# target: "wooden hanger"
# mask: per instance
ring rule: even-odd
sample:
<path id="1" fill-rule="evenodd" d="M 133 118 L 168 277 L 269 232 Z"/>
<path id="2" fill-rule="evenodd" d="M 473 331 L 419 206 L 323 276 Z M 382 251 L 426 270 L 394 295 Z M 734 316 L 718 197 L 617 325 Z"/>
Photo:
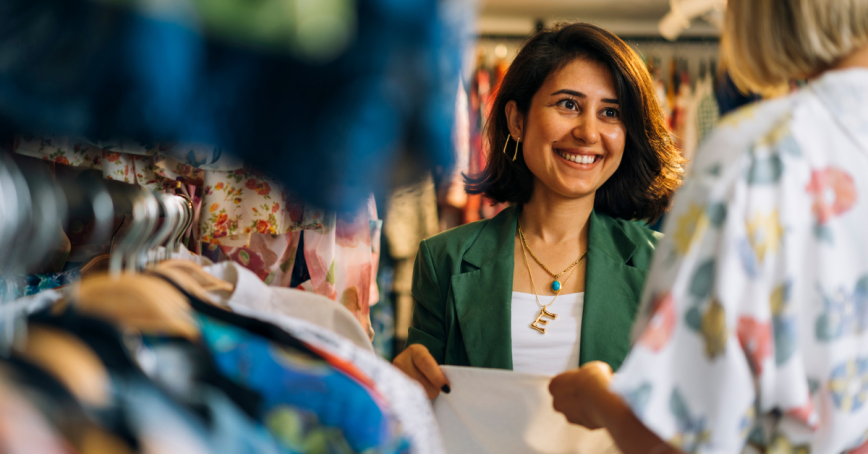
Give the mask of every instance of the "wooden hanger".
<path id="1" fill-rule="evenodd" d="M 193 262 L 185 260 L 179 260 L 170 260 L 160 263 L 156 268 L 157 270 L 170 269 L 178 270 L 194 279 L 203 288 L 207 291 L 223 291 L 231 294 L 234 290 L 234 285 L 230 283 L 209 274 L 197 264 Z"/>
<path id="2" fill-rule="evenodd" d="M 110 381 L 108 372 L 96 354 L 81 340 L 70 334 L 58 329 L 37 325 L 28 326 L 26 342 L 15 350 L 23 357 L 51 374 L 67 387 L 80 402 L 95 407 L 102 407 L 109 403 L 110 397 L 108 393 Z"/>
<path id="3" fill-rule="evenodd" d="M 82 281 L 78 286 L 74 304 L 82 312 L 111 320 L 120 325 L 143 332 L 177 336 L 195 340 L 199 338 L 199 331 L 192 317 L 187 299 L 183 294 L 162 279 L 153 276 L 124 274 L 119 276 L 98 275 Z"/>
<path id="4" fill-rule="evenodd" d="M 149 272 L 169 280 L 175 285 L 181 288 L 184 292 L 201 301 L 212 305 L 221 306 L 212 299 L 210 292 L 195 279 L 186 273 L 182 269 L 170 267 L 161 267 L 159 266 L 149 271 Z"/>

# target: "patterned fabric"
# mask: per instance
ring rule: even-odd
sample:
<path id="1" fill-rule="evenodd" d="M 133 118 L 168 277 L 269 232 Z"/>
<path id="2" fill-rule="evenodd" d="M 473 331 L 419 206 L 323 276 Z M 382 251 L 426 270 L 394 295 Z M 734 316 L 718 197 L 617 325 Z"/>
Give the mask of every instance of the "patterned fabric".
<path id="1" fill-rule="evenodd" d="M 376 289 L 376 273 L 379 260 L 379 241 L 382 224 L 376 219 L 377 213 L 374 198 L 370 196 L 367 206 L 353 215 L 343 216 L 329 215 L 321 231 L 309 230 L 305 232 L 304 251 L 306 263 L 311 277 L 310 285 L 301 285 L 306 290 L 311 290 L 318 294 L 339 302 L 354 314 L 373 340 L 374 334 L 370 319 L 370 306 L 378 301 L 379 295 Z"/>
<path id="2" fill-rule="evenodd" d="M 205 171 L 205 185 L 203 195 L 203 206 L 207 211 L 200 219 L 199 227 L 201 241 L 224 246 L 245 247 L 251 244 L 251 234 L 281 235 L 305 229 L 321 229 L 324 215 L 321 210 L 306 209 L 296 194 L 287 191 L 273 179 L 267 177 L 262 173 L 245 166 L 239 169 L 227 171 Z"/>
<path id="3" fill-rule="evenodd" d="M 81 272 L 77 269 L 58 273 L 19 275 L 10 275 L 0 276 L 0 301 L 11 301 L 26 296 L 33 295 L 42 291 L 57 288 L 75 283 L 81 280 Z"/>
<path id="4" fill-rule="evenodd" d="M 229 303 L 234 312 L 253 318 L 274 323 L 304 342 L 354 365 L 374 383 L 377 389 L 387 400 L 396 418 L 401 424 L 401 428 L 410 445 L 409 452 L 413 454 L 443 454 L 443 444 L 431 406 L 426 394 L 419 384 L 386 361 L 366 349 L 361 348 L 349 339 L 330 331 L 325 331 L 319 326 L 304 320 L 271 311 L 260 311 L 239 300 Z"/>
<path id="5" fill-rule="evenodd" d="M 748 441 L 766 446 L 772 452 L 806 452 L 819 453 L 864 452 L 868 447 L 868 237 L 865 233 L 868 212 L 868 156 L 868 70 L 831 71 L 801 91 L 784 99 L 747 107 L 724 118 L 698 155 L 692 178 L 680 192 L 665 227 L 666 236 L 655 255 L 635 332 L 638 341 L 613 381 L 613 386 L 651 430 L 685 452 L 740 452 Z"/>
<path id="6" fill-rule="evenodd" d="M 263 398 L 261 419 L 286 450 L 292 453 L 394 453 L 407 451 L 407 442 L 401 438 L 397 423 L 387 412 L 382 401 L 367 384 L 370 380 L 364 377 L 357 378 L 338 369 L 325 360 L 316 359 L 270 342 L 233 325 L 226 324 L 206 316 L 198 315 L 198 320 L 203 339 L 211 351 L 218 368 L 231 379 L 260 393 Z"/>
<path id="7" fill-rule="evenodd" d="M 23 155 L 67 165 L 102 170 L 104 178 L 142 186 L 149 189 L 158 190 L 177 187 L 178 181 L 199 186 L 203 185 L 204 171 L 183 161 L 174 158 L 167 151 L 180 149 L 175 145 L 164 146 L 158 144 L 148 145 L 133 143 L 99 142 L 99 147 L 82 138 L 59 136 L 39 137 L 31 135 L 20 135 L 15 138 L 12 151 Z"/>

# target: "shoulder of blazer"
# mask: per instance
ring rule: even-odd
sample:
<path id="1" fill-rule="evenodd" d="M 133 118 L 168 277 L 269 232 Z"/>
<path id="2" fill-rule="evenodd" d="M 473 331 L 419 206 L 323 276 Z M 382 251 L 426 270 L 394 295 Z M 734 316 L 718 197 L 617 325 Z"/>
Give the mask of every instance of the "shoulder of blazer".
<path id="1" fill-rule="evenodd" d="M 634 221 L 614 218 L 603 213 L 597 212 L 596 216 L 602 223 L 607 224 L 611 228 L 617 225 L 623 231 L 624 235 L 628 238 L 636 245 L 636 249 L 630 258 L 628 265 L 647 271 L 650 266 L 657 243 L 663 238 L 662 234 L 649 228 L 641 221 Z"/>
<path id="2" fill-rule="evenodd" d="M 508 207 L 493 218 L 474 222 L 459 226 L 433 236 L 423 241 L 436 268 L 440 268 L 447 263 L 453 266 L 459 265 L 469 250 L 474 249 L 473 253 L 478 252 L 484 255 L 493 254 L 500 249 L 499 244 L 502 234 L 499 230 L 505 224 L 513 220 L 515 216 L 515 207 Z M 452 275 L 459 270 L 448 270 Z"/>

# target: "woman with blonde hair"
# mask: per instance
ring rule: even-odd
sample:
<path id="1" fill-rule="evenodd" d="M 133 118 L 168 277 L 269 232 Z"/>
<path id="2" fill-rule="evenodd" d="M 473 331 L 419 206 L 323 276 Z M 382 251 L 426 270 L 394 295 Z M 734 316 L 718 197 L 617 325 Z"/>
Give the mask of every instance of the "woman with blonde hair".
<path id="1" fill-rule="evenodd" d="M 606 365 L 592 362 L 555 378 L 550 385 L 555 407 L 572 422 L 593 428 L 606 427 L 624 453 L 703 452 L 739 452 L 751 447 L 768 452 L 842 453 L 868 452 L 868 185 L 863 175 L 868 175 L 868 0 L 729 0 L 722 48 L 735 82 L 745 89 L 763 92 L 795 79 L 809 79 L 809 83 L 793 95 L 743 108 L 722 120 L 693 163 L 694 172 L 676 199 L 652 264 L 634 332 L 634 345 L 615 377 Z"/>

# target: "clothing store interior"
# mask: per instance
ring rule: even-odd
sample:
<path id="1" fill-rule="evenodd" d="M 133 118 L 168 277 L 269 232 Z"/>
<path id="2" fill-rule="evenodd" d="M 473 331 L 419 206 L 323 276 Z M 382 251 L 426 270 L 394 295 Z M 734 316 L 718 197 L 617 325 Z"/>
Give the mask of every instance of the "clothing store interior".
<path id="1" fill-rule="evenodd" d="M 0 453 L 371 454 L 868 453 L 868 205 L 859 204 L 868 188 L 857 176 L 868 171 L 868 0 L 63 0 L 2 0 L 0 12 Z"/>

